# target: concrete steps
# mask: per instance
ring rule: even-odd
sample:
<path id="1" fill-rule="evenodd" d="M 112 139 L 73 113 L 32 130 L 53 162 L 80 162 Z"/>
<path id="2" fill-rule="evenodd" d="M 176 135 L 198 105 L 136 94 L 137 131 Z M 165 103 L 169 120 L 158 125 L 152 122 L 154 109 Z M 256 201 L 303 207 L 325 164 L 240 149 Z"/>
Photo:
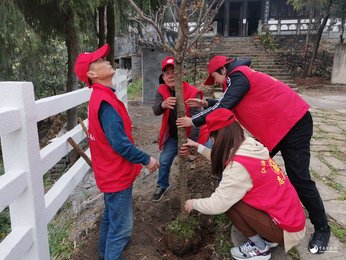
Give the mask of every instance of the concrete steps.
<path id="1" fill-rule="evenodd" d="M 213 46 L 210 52 L 213 56 L 216 55 L 223 55 L 233 57 L 239 57 L 250 58 L 252 61 L 252 66 L 255 70 L 263 72 L 284 82 L 296 90 L 296 84 L 294 84 L 288 68 L 282 61 L 281 58 L 276 56 L 274 52 L 267 51 L 251 38 L 239 38 L 223 38 L 217 46 Z"/>

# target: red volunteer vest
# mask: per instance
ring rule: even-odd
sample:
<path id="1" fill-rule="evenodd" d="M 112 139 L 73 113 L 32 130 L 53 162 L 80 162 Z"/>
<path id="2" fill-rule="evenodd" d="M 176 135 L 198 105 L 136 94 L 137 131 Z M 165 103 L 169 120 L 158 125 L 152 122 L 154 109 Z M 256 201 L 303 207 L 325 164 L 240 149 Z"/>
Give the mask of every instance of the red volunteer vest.
<path id="1" fill-rule="evenodd" d="M 160 132 L 159 135 L 159 149 L 162 150 L 163 146 L 168 138 L 169 136 L 168 122 L 170 109 L 166 109 L 166 110 L 163 114 Z M 184 101 L 190 98 L 195 98 L 199 94 L 202 100 L 203 98 L 203 94 L 200 90 L 184 81 L 183 84 L 183 97 Z M 200 126 L 200 131 L 198 141 L 198 143 L 204 144 L 208 139 L 210 134 L 208 129 L 206 125 Z M 170 92 L 169 87 L 165 84 L 163 84 L 158 87 L 158 91 L 162 96 L 164 100 L 170 97 Z M 191 118 L 190 107 L 184 103 L 185 107 L 186 115 Z M 187 127 L 189 128 L 185 128 L 186 132 L 186 136 L 189 137 L 191 131 L 191 127 Z"/>
<path id="2" fill-rule="evenodd" d="M 249 81 L 250 85 L 249 90 L 242 99 L 232 110 L 239 121 L 250 133 L 271 151 L 300 119 L 305 115 L 310 106 L 288 86 L 282 82 L 263 73 L 255 71 L 246 66 L 238 66 L 229 75 L 235 72 L 239 71 L 245 75 Z M 224 86 L 224 92 L 227 86 L 225 81 Z"/>
<path id="3" fill-rule="evenodd" d="M 294 188 L 288 178 L 275 162 L 273 159 L 263 160 L 251 157 L 236 155 L 233 160 L 244 166 L 250 175 L 253 183 L 253 188 L 245 194 L 242 201 L 251 206 L 267 213 L 279 227 L 289 232 L 297 232 L 302 230 L 305 225 L 305 218 L 304 211 L 298 196 Z"/>
<path id="4" fill-rule="evenodd" d="M 93 91 L 89 102 L 88 113 L 89 127 L 88 132 L 89 136 L 88 137 L 91 154 L 92 162 L 96 183 L 101 192 L 114 192 L 121 191 L 131 186 L 141 169 L 141 165 L 131 163 L 115 152 L 109 144 L 100 124 L 98 116 L 98 112 L 102 101 L 105 101 L 111 105 L 119 114 L 123 122 L 125 132 L 131 142 L 133 142 L 133 138 L 131 133 L 132 129 L 132 124 L 128 114 L 124 105 L 116 96 L 110 88 L 100 84 L 92 84 Z"/>

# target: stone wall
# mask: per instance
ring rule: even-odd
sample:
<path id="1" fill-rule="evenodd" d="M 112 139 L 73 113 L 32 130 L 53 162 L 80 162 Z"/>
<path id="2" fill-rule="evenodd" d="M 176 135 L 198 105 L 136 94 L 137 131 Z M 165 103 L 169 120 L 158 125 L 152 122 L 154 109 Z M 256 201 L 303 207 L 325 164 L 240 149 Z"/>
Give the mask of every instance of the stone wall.
<path id="1" fill-rule="evenodd" d="M 156 91 L 159 84 L 159 77 L 161 74 L 161 61 L 167 56 L 172 54 L 164 52 L 161 48 L 146 47 L 142 47 L 142 65 L 143 87 L 143 103 L 153 103 Z"/>
<path id="2" fill-rule="evenodd" d="M 130 34 L 126 36 L 116 37 L 115 38 L 115 58 L 119 58 L 128 57 L 137 54 L 139 49 L 138 48 L 138 36 L 134 34 Z"/>
<path id="3" fill-rule="evenodd" d="M 334 56 L 333 65 L 332 77 L 331 82 L 334 84 L 346 84 L 346 44 L 337 44 Z"/>

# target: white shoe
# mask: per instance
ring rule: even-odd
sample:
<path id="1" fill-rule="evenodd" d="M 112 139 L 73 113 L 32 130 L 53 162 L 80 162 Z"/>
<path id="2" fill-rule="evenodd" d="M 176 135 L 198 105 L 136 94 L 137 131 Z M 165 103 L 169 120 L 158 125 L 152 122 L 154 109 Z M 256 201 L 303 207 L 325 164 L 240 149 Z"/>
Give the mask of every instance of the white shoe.
<path id="1" fill-rule="evenodd" d="M 274 248 L 278 246 L 279 244 L 275 242 L 271 242 L 265 239 L 263 239 L 266 244 L 267 245 L 271 248 Z"/>
<path id="2" fill-rule="evenodd" d="M 252 241 L 248 240 L 248 241 L 239 247 L 235 247 L 231 248 L 231 254 L 234 259 L 241 260 L 245 259 L 258 260 L 267 260 L 271 259 L 271 255 L 270 248 L 267 244 L 265 248 L 261 250 Z"/>

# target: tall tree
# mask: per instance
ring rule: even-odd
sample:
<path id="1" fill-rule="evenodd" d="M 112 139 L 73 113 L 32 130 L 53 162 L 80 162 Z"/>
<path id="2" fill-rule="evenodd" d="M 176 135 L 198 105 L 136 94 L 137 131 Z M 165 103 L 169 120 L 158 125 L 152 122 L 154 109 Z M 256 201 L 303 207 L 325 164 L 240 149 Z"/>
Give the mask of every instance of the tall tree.
<path id="1" fill-rule="evenodd" d="M 16 0 L 17 3 L 25 17 L 27 23 L 39 33 L 44 36 L 53 35 L 58 35 L 64 39 L 66 44 L 68 55 L 68 63 L 66 89 L 67 92 L 75 90 L 78 88 L 78 81 L 73 69 L 75 61 L 79 52 L 79 35 L 80 25 L 83 24 L 85 29 L 90 23 L 90 16 L 92 16 L 94 10 L 97 2 L 89 0 L 74 0 L 70 1 L 60 0 L 34 0 L 30 1 L 22 0 Z M 67 128 L 72 129 L 77 123 L 77 109 L 74 108 L 67 111 Z M 84 18 L 82 22 L 80 21 Z"/>
<path id="2" fill-rule="evenodd" d="M 191 1 L 187 0 L 175 1 L 167 1 L 161 4 L 159 11 L 155 13 L 146 12 L 132 0 L 127 0 L 134 9 L 137 14 L 133 14 L 134 19 L 139 20 L 155 28 L 163 48 L 173 54 L 175 59 L 174 71 L 175 75 L 175 89 L 177 100 L 177 113 L 179 118 L 185 116 L 185 109 L 182 94 L 183 70 L 184 60 L 190 55 L 195 52 L 194 45 L 203 33 L 207 31 L 216 14 L 224 0 L 215 0 L 211 1 L 199 0 Z M 187 198 L 187 167 L 185 159 L 179 156 L 178 162 L 180 175 L 179 180 L 180 190 L 181 210 L 182 214 L 186 216 L 184 210 L 184 203 Z M 168 42 L 163 29 L 168 26 L 169 23 L 174 26 L 171 28 L 177 32 L 177 39 L 173 45 Z M 184 129 L 178 129 L 178 146 L 180 147 L 186 140 Z"/>
<path id="3" fill-rule="evenodd" d="M 62 72 L 66 71 L 67 56 L 66 53 L 66 47 L 64 47 L 64 42 L 54 35 L 46 39 L 42 39 L 41 35 L 35 32 L 25 20 L 23 15 L 17 5 L 13 0 L 5 0 L 0 2 L 0 80 L 7 81 L 30 81 L 34 83 L 35 97 L 40 98 L 63 93 L 66 80 L 66 76 Z"/>
<path id="4" fill-rule="evenodd" d="M 99 37 L 98 47 L 100 47 L 104 45 L 105 44 L 106 34 L 106 22 L 105 9 L 106 9 L 105 5 L 101 5 L 101 6 L 97 8 L 98 18 L 98 39 Z"/>
<path id="5" fill-rule="evenodd" d="M 314 47 L 312 51 L 312 55 L 309 62 L 306 73 L 306 76 L 310 77 L 312 73 L 314 67 L 316 56 L 318 51 L 321 38 L 326 25 L 331 13 L 331 7 L 333 3 L 333 0 L 316 0 L 311 2 L 311 0 L 289 0 L 288 3 L 292 4 L 296 10 L 301 10 L 302 8 L 313 4 L 317 10 L 318 9 L 319 9 L 321 14 L 323 14 L 322 22 L 319 27 L 317 33 L 316 38 L 314 43 Z"/>
<path id="6" fill-rule="evenodd" d="M 115 42 L 114 44 L 115 36 L 115 16 L 114 5 L 113 3 L 109 3 L 106 8 L 107 18 L 107 42 L 110 46 L 110 51 L 107 57 L 107 59 L 114 68 L 115 63 L 114 58 L 114 52 L 115 46 L 114 48 Z"/>

